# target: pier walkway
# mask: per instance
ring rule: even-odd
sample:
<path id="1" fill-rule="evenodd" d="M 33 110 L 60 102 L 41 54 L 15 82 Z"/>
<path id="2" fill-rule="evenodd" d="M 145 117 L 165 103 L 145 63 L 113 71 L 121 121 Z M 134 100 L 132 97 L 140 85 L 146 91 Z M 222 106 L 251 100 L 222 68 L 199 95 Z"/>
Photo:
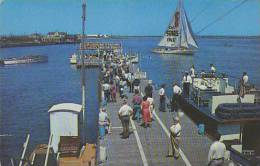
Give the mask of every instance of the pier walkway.
<path id="1" fill-rule="evenodd" d="M 174 165 L 178 166 L 187 165 L 201 166 L 207 164 L 207 156 L 211 141 L 206 136 L 202 136 L 197 133 L 197 126 L 185 114 L 180 118 L 182 129 L 181 140 L 181 144 L 180 146 L 181 150 L 179 159 L 177 159 L 166 157 L 168 152 L 169 140 L 170 134 L 169 129 L 173 122 L 172 118 L 174 113 L 168 111 L 164 112 L 158 112 L 159 100 L 158 90 L 153 90 L 153 96 L 155 107 L 155 111 L 153 114 L 153 120 L 151 128 L 145 128 L 135 121 L 131 120 L 130 127 L 130 131 L 132 131 L 128 139 L 122 139 L 120 134 L 122 131 L 122 127 L 121 122 L 118 117 L 118 111 L 122 104 L 122 100 L 117 96 L 117 102 L 108 103 L 106 109 L 109 115 L 112 124 L 111 127 L 111 134 L 106 135 L 104 140 L 100 140 L 100 146 L 106 147 L 107 160 L 99 165 L 124 166 L 122 165 L 132 166 L 130 165 L 137 166 L 141 165 L 148 166 L 170 166 Z M 149 80 L 143 79 L 140 86 L 142 91 L 148 82 Z M 128 92 L 128 102 L 130 107 L 133 94 Z"/>

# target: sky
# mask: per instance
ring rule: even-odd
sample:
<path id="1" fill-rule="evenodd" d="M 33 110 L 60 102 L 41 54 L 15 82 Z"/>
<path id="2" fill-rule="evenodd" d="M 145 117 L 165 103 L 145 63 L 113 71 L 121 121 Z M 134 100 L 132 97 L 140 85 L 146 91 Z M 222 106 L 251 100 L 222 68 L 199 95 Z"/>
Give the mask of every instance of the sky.
<path id="1" fill-rule="evenodd" d="M 177 0 L 87 0 L 87 17 L 86 30 L 87 34 L 133 35 L 163 35 L 176 8 Z M 70 33 L 81 33 L 81 0 L 0 0 L 0 35 L 19 35 L 35 33 L 40 33 L 44 34 L 51 31 L 64 31 Z M 194 33 L 198 35 L 224 35 L 247 36 L 260 35 L 260 0 L 249 0 L 244 4 L 230 14 L 198 34 L 200 30 L 244 0 L 184 0 L 184 5 Z"/>

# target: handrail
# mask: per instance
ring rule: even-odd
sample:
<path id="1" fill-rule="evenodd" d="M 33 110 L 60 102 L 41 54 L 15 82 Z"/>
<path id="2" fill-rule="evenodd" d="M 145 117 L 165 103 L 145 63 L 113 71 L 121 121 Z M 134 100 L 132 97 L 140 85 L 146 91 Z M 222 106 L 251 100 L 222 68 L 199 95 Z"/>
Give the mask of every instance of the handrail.
<path id="1" fill-rule="evenodd" d="M 22 154 L 19 164 L 19 166 L 22 166 L 24 158 L 27 148 L 30 137 L 30 134 L 28 134 L 26 138 L 26 140 L 24 144 L 24 148 Z"/>
<path id="2" fill-rule="evenodd" d="M 46 156 L 44 164 L 44 166 L 47 166 L 48 162 L 49 153 L 50 151 L 50 147 L 52 142 L 53 134 L 51 134 L 49 140 L 49 141 L 47 149 Z"/>

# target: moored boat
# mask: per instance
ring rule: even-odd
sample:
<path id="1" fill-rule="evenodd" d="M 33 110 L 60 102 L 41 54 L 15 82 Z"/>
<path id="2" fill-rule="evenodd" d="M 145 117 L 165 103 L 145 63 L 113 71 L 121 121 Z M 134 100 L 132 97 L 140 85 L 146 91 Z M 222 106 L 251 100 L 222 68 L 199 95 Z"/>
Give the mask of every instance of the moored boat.
<path id="1" fill-rule="evenodd" d="M 31 63 L 35 63 L 46 62 L 48 61 L 48 57 L 47 56 L 37 55 L 28 55 L 30 56 L 26 56 L 14 58 L 5 58 L 1 60 L 1 64 L 6 65 L 22 64 Z"/>
<path id="2" fill-rule="evenodd" d="M 242 96 L 238 94 L 238 86 L 231 84 L 231 78 L 225 74 L 207 73 L 203 73 L 194 77 L 192 85 L 190 83 L 189 93 L 182 96 L 180 102 L 182 108 L 192 119 L 198 123 L 203 123 L 211 134 L 213 135 L 217 133 L 221 135 L 221 139 L 229 145 L 228 147 L 232 152 L 232 160 L 233 160 L 244 165 L 251 165 L 256 159 L 259 163 L 260 151 L 260 142 L 255 140 L 260 140 L 260 134 L 256 132 L 260 129 L 260 105 L 259 101 L 260 91 L 256 89 L 248 84 L 246 85 L 245 92 Z"/>

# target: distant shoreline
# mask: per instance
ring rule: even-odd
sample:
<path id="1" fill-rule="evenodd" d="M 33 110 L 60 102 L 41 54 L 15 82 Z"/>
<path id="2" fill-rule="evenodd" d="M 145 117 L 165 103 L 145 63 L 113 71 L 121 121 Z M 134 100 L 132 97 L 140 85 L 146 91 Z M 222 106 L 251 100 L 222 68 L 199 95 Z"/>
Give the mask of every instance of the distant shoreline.
<path id="1" fill-rule="evenodd" d="M 243 39 L 241 38 L 248 39 L 257 39 L 259 38 L 260 40 L 260 36 L 220 36 L 210 35 L 196 36 L 195 34 L 195 37 L 202 38 L 218 38 L 216 39 L 223 38 L 236 38 Z M 109 37 L 112 38 L 131 38 L 146 37 L 152 37 L 150 38 L 157 37 L 164 37 L 162 36 L 151 35 L 151 36 L 146 35 L 142 36 L 142 35 L 137 36 L 139 35 L 134 36 L 136 35 L 129 36 L 125 35 L 116 35 Z"/>
<path id="2" fill-rule="evenodd" d="M 12 40 L 8 42 L 5 42 L 1 41 L 0 44 L 0 48 L 5 48 L 20 47 L 39 46 L 53 45 L 70 44 L 76 44 L 80 43 L 79 40 L 69 41 L 51 42 L 36 42 L 30 41 L 32 42 L 23 42 Z M 260 36 L 220 36 L 207 35 L 203 36 L 194 36 L 198 38 L 219 39 L 260 39 Z M 104 39 L 105 40 L 113 39 L 117 39 L 136 38 L 160 38 L 163 36 L 136 36 L 118 35 L 111 35 L 111 36 L 107 38 L 97 37 L 89 37 L 88 39 L 100 40 Z"/>

